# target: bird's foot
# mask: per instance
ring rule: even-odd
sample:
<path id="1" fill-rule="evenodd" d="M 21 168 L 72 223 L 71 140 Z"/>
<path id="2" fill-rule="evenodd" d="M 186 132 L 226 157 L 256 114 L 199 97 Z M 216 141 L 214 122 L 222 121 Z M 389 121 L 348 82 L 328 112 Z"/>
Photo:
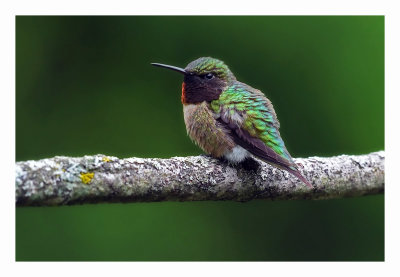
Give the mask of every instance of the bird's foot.
<path id="1" fill-rule="evenodd" d="M 243 161 L 239 163 L 233 163 L 223 157 L 219 157 L 221 158 L 214 158 L 216 159 L 221 163 L 228 166 L 233 167 L 237 169 L 243 169 L 247 171 L 251 171 L 256 172 L 260 169 L 261 166 L 259 162 L 254 159 L 250 157 L 247 158 Z M 204 155 L 201 156 L 210 157 L 212 156 L 202 154 Z"/>
<path id="2" fill-rule="evenodd" d="M 225 165 L 232 166 L 232 164 L 227 160 L 223 157 L 218 157 L 220 158 L 214 158 L 217 160 L 221 163 Z"/>
<path id="3" fill-rule="evenodd" d="M 239 164 L 241 167 L 247 171 L 251 171 L 256 172 L 260 169 L 261 166 L 259 162 L 254 159 L 250 157 L 247 158 Z"/>

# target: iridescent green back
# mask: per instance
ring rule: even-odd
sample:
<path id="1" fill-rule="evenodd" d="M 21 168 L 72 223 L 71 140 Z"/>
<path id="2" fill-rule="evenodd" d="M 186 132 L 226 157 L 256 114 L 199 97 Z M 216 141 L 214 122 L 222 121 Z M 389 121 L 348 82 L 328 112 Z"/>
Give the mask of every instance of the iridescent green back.
<path id="1" fill-rule="evenodd" d="M 233 85 L 229 86 L 220 96 L 220 98 L 211 102 L 211 107 L 217 114 L 223 110 L 229 113 L 231 118 L 242 118 L 241 125 L 240 127 L 247 131 L 251 136 L 259 139 L 268 147 L 272 149 L 277 154 L 291 163 L 293 163 L 292 159 L 285 146 L 279 132 L 279 123 L 272 105 L 270 101 L 259 91 L 245 84 L 236 81 Z M 239 116 L 235 116 L 236 112 Z"/>

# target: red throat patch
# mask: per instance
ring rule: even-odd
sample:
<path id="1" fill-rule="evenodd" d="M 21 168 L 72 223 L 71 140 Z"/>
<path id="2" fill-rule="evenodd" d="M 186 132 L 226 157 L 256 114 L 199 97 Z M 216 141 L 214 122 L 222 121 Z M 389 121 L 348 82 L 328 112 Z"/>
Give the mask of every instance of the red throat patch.
<path id="1" fill-rule="evenodd" d="M 182 104 L 186 104 L 185 97 L 185 82 L 183 82 L 182 85 L 182 89 L 181 100 Z"/>

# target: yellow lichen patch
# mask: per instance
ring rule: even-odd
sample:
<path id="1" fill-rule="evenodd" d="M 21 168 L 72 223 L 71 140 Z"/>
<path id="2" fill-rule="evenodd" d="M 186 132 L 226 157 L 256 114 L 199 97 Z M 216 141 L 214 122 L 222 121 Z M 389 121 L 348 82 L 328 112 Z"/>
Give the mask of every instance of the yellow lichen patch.
<path id="1" fill-rule="evenodd" d="M 104 162 L 110 162 L 111 160 L 107 157 L 103 157 L 102 160 Z"/>
<path id="2" fill-rule="evenodd" d="M 91 172 L 86 173 L 82 173 L 81 171 L 80 176 L 80 177 L 83 183 L 86 184 L 90 183 L 90 182 L 94 176 L 94 173 L 89 173 Z"/>

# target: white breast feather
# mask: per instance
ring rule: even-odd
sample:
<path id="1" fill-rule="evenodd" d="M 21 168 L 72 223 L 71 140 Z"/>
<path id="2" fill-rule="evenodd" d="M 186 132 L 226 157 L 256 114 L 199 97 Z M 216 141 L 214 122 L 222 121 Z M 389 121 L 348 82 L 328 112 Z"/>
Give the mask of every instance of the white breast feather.
<path id="1" fill-rule="evenodd" d="M 224 157 L 229 161 L 233 163 L 239 163 L 246 159 L 250 154 L 248 151 L 241 147 L 242 146 L 237 145 L 230 151 L 226 153 L 225 153 Z"/>

